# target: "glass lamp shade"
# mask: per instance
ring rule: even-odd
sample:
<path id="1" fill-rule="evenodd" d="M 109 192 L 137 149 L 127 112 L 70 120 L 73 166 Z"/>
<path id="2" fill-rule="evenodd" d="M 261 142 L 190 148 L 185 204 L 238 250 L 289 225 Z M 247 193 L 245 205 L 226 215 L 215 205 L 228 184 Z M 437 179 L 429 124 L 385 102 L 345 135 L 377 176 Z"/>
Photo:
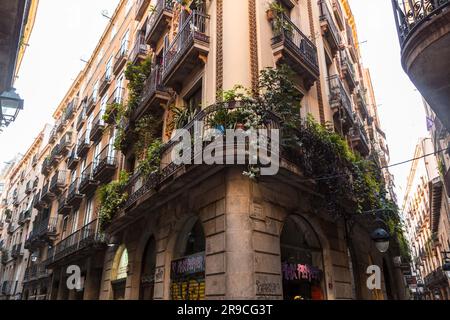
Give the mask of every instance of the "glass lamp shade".
<path id="1" fill-rule="evenodd" d="M 371 237 L 372 239 L 375 243 L 376 248 L 382 253 L 384 253 L 388 251 L 390 243 L 390 237 L 389 233 L 385 230 L 380 228 L 381 229 L 377 229 L 372 233 Z"/>
<path id="2" fill-rule="evenodd" d="M 24 102 L 16 92 L 14 88 L 9 91 L 3 92 L 0 96 L 0 119 L 2 124 L 7 125 L 11 122 L 15 120 L 19 111 L 23 109 Z"/>

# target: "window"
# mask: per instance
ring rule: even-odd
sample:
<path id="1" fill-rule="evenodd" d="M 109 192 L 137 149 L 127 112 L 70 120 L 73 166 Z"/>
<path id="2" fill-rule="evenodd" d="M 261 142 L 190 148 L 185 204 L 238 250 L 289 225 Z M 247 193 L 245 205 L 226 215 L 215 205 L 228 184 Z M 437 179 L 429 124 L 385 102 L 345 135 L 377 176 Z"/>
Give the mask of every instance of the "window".
<path id="1" fill-rule="evenodd" d="M 121 55 L 124 55 L 126 52 L 128 48 L 129 32 L 130 31 L 127 31 L 121 41 L 120 51 Z"/>
<path id="2" fill-rule="evenodd" d="M 107 97 L 106 95 L 102 97 L 100 107 L 100 113 L 104 113 L 106 109 L 107 101 Z"/>
<path id="3" fill-rule="evenodd" d="M 130 0 L 128 0 L 126 4 L 125 10 L 126 14 L 127 15 L 132 7 L 133 5 L 132 1 Z"/>
<path id="4" fill-rule="evenodd" d="M 114 58 L 110 57 L 106 65 L 106 79 L 108 79 L 108 81 L 111 77 L 112 69 L 112 65 L 113 59 Z"/>
<path id="5" fill-rule="evenodd" d="M 85 215 L 84 220 L 84 226 L 88 225 L 91 221 L 92 220 L 93 206 L 93 198 L 90 198 L 87 202 Z"/>
<path id="6" fill-rule="evenodd" d="M 62 239 L 65 239 L 67 236 L 68 219 L 67 215 L 65 218 L 64 216 L 62 231 Z"/>
<path id="7" fill-rule="evenodd" d="M 76 210 L 73 216 L 72 225 L 72 230 L 71 232 L 72 234 L 76 232 L 78 227 L 79 211 L 80 210 Z"/>
<path id="8" fill-rule="evenodd" d="M 99 81 L 97 80 L 94 86 L 92 97 L 95 99 L 93 100 L 96 100 L 98 93 L 99 85 Z"/>
<path id="9" fill-rule="evenodd" d="M 202 99 L 202 88 L 200 85 L 200 87 L 187 97 L 186 96 L 185 101 L 189 110 L 197 110 L 201 107 Z"/>

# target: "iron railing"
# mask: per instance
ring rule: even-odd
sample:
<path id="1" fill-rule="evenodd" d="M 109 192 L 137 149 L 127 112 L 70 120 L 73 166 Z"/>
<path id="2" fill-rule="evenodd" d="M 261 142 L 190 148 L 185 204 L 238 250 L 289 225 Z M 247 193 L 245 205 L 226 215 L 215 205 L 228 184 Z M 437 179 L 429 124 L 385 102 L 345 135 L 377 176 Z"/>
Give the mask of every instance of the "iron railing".
<path id="1" fill-rule="evenodd" d="M 393 7 L 396 25 L 400 43 L 402 47 L 410 36 L 419 25 L 442 12 L 442 9 L 450 4 L 450 0 L 392 0 Z"/>
<path id="2" fill-rule="evenodd" d="M 145 42 L 145 32 L 141 30 L 139 30 L 137 34 L 136 40 L 133 48 L 131 51 L 130 56 L 130 60 L 134 61 L 140 56 L 147 56 L 147 55 L 149 51 L 146 43 Z"/>
<path id="3" fill-rule="evenodd" d="M 278 18 L 274 20 L 273 24 L 277 24 L 273 26 L 274 33 L 274 37 L 272 39 L 272 44 L 283 42 L 288 46 L 294 50 L 307 62 L 318 72 L 319 68 L 318 64 L 317 49 L 313 42 L 304 34 L 301 31 L 285 14 L 281 14 Z"/>
<path id="4" fill-rule="evenodd" d="M 66 185 L 67 171 L 57 171 L 52 178 L 51 181 L 49 189 L 52 190 L 53 190 L 56 188 L 61 188 L 65 186 Z"/>
<path id="5" fill-rule="evenodd" d="M 165 10 L 170 11 L 172 11 L 174 6 L 175 1 L 173 0 L 157 0 L 157 2 L 154 8 L 153 12 L 147 22 L 146 33 L 145 37 L 147 38 L 153 30 L 157 21 L 159 20 L 162 14 Z"/>
<path id="6" fill-rule="evenodd" d="M 95 176 L 106 166 L 115 166 L 116 164 L 116 151 L 115 151 L 113 146 L 107 145 L 102 150 L 96 157 L 94 160 L 93 171 L 93 175 Z"/>
<path id="7" fill-rule="evenodd" d="M 61 241 L 48 251 L 48 259 L 46 262 L 47 265 L 55 262 L 67 256 L 79 251 L 87 248 L 94 245 L 104 243 L 104 235 L 99 232 L 98 221 L 94 220 L 82 228 Z"/>
<path id="8" fill-rule="evenodd" d="M 353 119 L 354 111 L 353 113 L 352 107 L 351 100 L 349 96 L 344 88 L 340 79 L 338 75 L 329 76 L 328 80 L 330 92 L 330 103 L 332 107 L 339 105 L 343 107 L 349 117 Z"/>
<path id="9" fill-rule="evenodd" d="M 326 0 L 320 0 L 320 5 L 321 13 L 320 20 L 324 20 L 328 22 L 327 23 L 330 29 L 332 35 L 338 47 L 342 42 L 342 38 L 334 21 Z"/>
<path id="10" fill-rule="evenodd" d="M 209 44 L 209 37 L 207 34 L 207 28 L 209 16 L 194 10 L 181 27 L 179 32 L 170 44 L 164 51 L 163 59 L 164 61 L 163 78 L 172 71 L 176 64 L 189 48 L 193 47 L 194 40 L 198 40 Z"/>
<path id="11" fill-rule="evenodd" d="M 39 221 L 35 221 L 34 224 L 33 229 L 27 241 L 27 242 L 31 242 L 43 236 L 48 233 L 56 233 L 57 229 L 57 225 L 58 219 L 57 217 L 53 218 L 47 218 L 43 220 Z"/>

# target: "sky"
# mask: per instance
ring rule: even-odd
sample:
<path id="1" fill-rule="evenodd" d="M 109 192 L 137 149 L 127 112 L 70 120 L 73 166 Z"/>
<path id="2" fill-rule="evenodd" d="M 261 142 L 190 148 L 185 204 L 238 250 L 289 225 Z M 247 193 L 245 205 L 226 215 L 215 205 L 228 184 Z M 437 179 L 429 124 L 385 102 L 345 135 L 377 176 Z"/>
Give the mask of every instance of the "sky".
<path id="1" fill-rule="evenodd" d="M 19 94 L 25 101 L 24 110 L 19 113 L 17 120 L 13 123 L 0 134 L 0 168 L 18 153 L 25 153 L 46 123 L 52 123 L 52 116 L 57 107 L 61 102 L 70 86 L 85 64 L 79 59 L 88 60 L 109 21 L 101 15 L 103 10 L 108 10 L 111 15 L 119 1 L 115 0 L 79 0 L 75 1 L 63 0 L 40 0 L 35 24 L 15 86 Z"/>
<path id="2" fill-rule="evenodd" d="M 51 116 L 80 70 L 84 67 L 84 63 L 79 59 L 88 60 L 108 22 L 100 13 L 106 9 L 111 15 L 120 0 L 79 0 L 75 1 L 41 0 L 39 6 L 35 25 L 16 84 L 17 91 L 25 100 L 25 109 L 19 115 L 18 119 L 0 134 L 0 166 L 14 157 L 17 153 L 26 151 L 46 123 L 51 123 Z M 420 137 L 427 135 L 424 109 L 420 95 L 416 90 L 401 67 L 399 44 L 395 28 L 391 4 L 390 0 L 349 0 L 355 16 L 364 65 L 370 69 L 377 100 L 382 126 L 386 133 L 391 153 L 391 163 L 397 163 L 412 158 L 416 144 Z M 397 193 L 400 203 L 403 198 L 404 189 L 410 165 L 404 165 L 392 169 L 397 187 Z"/>

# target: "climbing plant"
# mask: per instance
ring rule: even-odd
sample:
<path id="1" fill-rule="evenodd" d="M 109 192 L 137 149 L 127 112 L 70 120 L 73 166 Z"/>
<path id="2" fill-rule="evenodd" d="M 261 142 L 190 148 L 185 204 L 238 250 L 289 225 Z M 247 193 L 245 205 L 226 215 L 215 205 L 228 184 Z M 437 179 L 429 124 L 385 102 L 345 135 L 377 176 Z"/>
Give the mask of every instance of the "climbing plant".
<path id="1" fill-rule="evenodd" d="M 120 208 L 127 200 L 129 196 L 125 189 L 129 180 L 129 174 L 123 170 L 119 175 L 119 179 L 108 184 L 104 185 L 98 189 L 98 194 L 100 202 L 100 207 L 98 215 L 100 230 L 104 230 L 104 229 L 111 221 L 117 212 Z"/>

